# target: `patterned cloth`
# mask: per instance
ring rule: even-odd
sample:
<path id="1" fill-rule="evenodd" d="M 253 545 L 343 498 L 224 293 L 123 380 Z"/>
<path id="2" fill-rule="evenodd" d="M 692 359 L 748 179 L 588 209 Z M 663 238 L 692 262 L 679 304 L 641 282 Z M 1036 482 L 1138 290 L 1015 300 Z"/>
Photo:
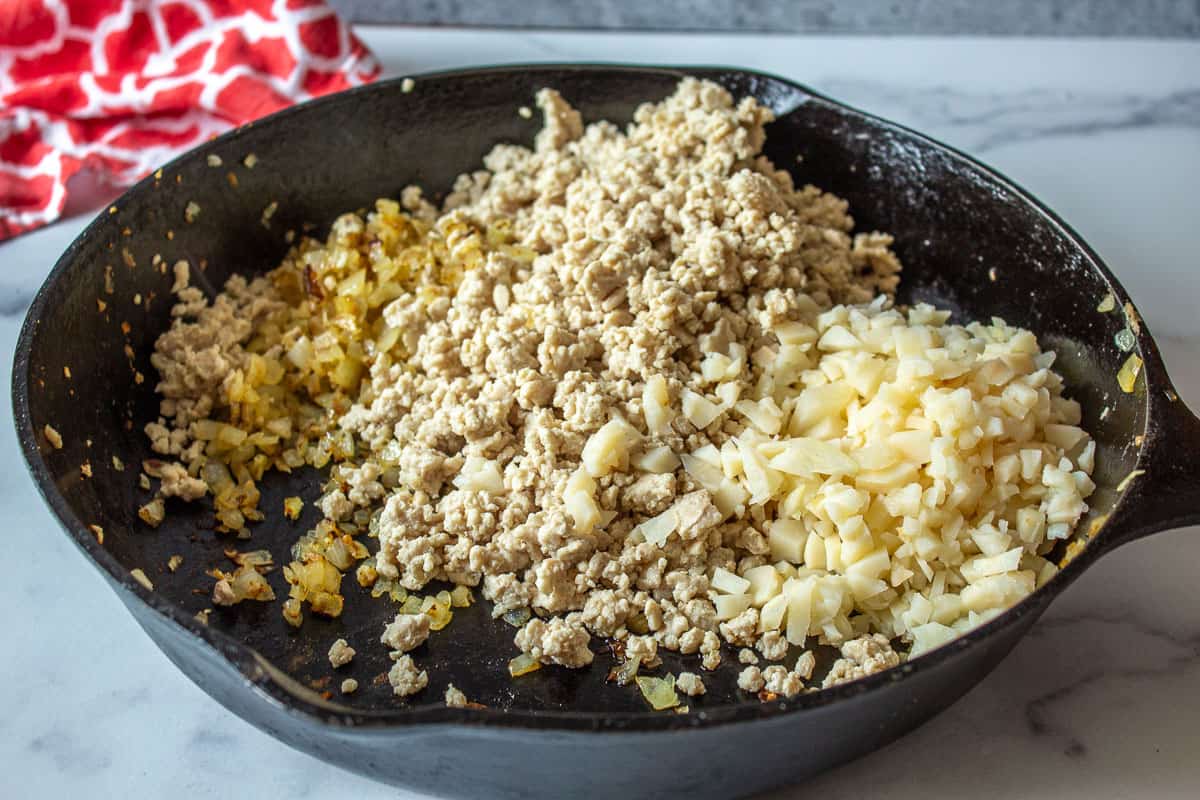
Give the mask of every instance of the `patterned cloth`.
<path id="1" fill-rule="evenodd" d="M 58 219 L 67 200 L 70 178 L 85 169 L 117 188 L 128 186 L 177 154 L 235 126 L 303 100 L 370 81 L 380 72 L 372 56 L 322 0 L 0 0 L 0 241 Z"/>

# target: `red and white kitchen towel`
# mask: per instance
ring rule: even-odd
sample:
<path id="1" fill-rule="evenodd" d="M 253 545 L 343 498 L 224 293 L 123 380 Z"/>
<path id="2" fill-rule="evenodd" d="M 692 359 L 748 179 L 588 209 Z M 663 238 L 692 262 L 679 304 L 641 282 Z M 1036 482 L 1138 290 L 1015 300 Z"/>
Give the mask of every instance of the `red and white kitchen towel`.
<path id="1" fill-rule="evenodd" d="M 62 215 L 71 178 L 85 169 L 114 187 L 126 187 L 181 152 L 235 126 L 303 100 L 373 80 L 380 71 L 371 54 L 322 0 L 0 0 L 0 241 L 46 224 Z"/>

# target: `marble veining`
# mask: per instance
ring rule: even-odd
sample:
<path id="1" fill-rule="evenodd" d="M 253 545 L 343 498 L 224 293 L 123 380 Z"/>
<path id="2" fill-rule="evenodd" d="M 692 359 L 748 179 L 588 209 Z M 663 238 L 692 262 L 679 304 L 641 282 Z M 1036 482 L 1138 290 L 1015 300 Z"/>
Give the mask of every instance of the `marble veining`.
<path id="1" fill-rule="evenodd" d="M 1135 14 L 1124 0 L 1007 0 L 1002 3 L 981 3 L 974 0 L 941 0 L 935 3 L 898 3 L 887 0 L 860 0 L 850 3 L 827 0 L 790 0 L 786 3 L 737 0 L 659 0 L 649 3 L 632 0 L 495 0 L 485 3 L 465 3 L 460 0 L 329 0 L 345 17 L 356 22 L 503 27 L 589 28 L 676 31 L 755 31 L 781 33 L 934 34 L 938 35 L 1145 36 L 1183 37 L 1200 33 L 1200 10 L 1186 0 L 1142 0 Z"/>
<path id="2" fill-rule="evenodd" d="M 478 63 L 561 60 L 735 63 L 787 75 L 846 102 L 899 121 L 984 158 L 1041 197 L 1081 232 L 1125 283 L 1157 337 L 1183 400 L 1200 408 L 1200 318 L 1194 307 L 1200 295 L 1194 236 L 1200 168 L 1200 45 L 1173 42 L 628 35 L 363 29 L 362 33 L 392 75 Z M 1185 529 L 1138 541 L 1103 559 L 1063 595 L 1005 661 L 961 702 L 901 741 L 805 784 L 771 793 L 770 798 L 957 797 L 969 786 L 973 797 L 1085 800 L 1195 798 L 1200 777 L 1200 605 L 1195 589 L 1200 562 L 1200 529 Z M 0 674 L 6 705 L 0 724 L 0 797 L 65 796 L 394 798 L 405 794 L 328 766 L 291 750 L 228 713 L 180 674 L 148 640 L 97 574 L 60 534 L 24 470 L 10 425 L 0 426 L 0 497 L 11 569 L 0 590 L 8 627 Z M 27 305 L 56 258 L 88 219 L 75 218 L 0 246 L 0 344 L 7 383 L 15 339 Z M 12 411 L 6 390 L 0 408 Z"/>
<path id="3" fill-rule="evenodd" d="M 833 97 L 865 95 L 878 98 L 877 102 L 907 108 L 916 127 L 934 125 L 964 131 L 959 146 L 978 156 L 997 148 L 1043 138 L 1081 136 L 1162 126 L 1192 129 L 1200 128 L 1200 88 L 1142 94 L 1076 91 L 1055 89 L 978 93 L 963 91 L 950 86 L 938 86 L 914 90 L 875 81 L 833 80 L 823 83 L 822 89 Z"/>
<path id="4" fill-rule="evenodd" d="M 1078 671 L 1065 685 L 1049 690 L 1030 699 L 1024 704 L 1024 716 L 1030 732 L 1036 736 L 1057 737 L 1068 742 L 1063 752 L 1071 757 L 1086 754 L 1086 746 L 1073 732 L 1055 721 L 1056 709 L 1085 691 L 1095 691 L 1099 683 L 1116 680 L 1127 682 L 1152 682 L 1158 677 L 1200 666 L 1200 628 L 1196 633 L 1183 635 L 1129 618 L 1085 614 L 1047 620 L 1037 627 L 1031 638 L 1053 637 L 1069 626 L 1074 634 L 1090 627 L 1117 637 L 1129 644 L 1139 642 L 1135 667 L 1105 658 L 1077 664 Z M 1150 653 L 1156 654 L 1152 660 L 1145 657 Z"/>

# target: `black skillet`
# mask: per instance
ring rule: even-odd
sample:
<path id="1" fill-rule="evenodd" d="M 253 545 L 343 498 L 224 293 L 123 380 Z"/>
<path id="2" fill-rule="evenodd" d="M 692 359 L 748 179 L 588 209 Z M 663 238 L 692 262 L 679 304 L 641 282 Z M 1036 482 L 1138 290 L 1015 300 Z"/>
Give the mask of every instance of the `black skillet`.
<path id="1" fill-rule="evenodd" d="M 443 795 L 505 797 L 716 797 L 746 794 L 806 777 L 880 747 L 947 707 L 996 666 L 1054 598 L 1103 554 L 1139 536 L 1200 521 L 1195 452 L 1200 446 L 1200 423 L 1176 397 L 1152 339 L 1110 272 L 1066 224 L 1002 176 L 944 145 L 775 77 L 738 70 L 584 66 L 531 66 L 450 72 L 418 77 L 411 93 L 397 81 L 379 83 L 276 114 L 198 148 L 134 187 L 98 217 L 62 256 L 31 306 L 17 347 L 13 391 L 17 433 L 36 483 L 67 533 L 103 574 L 144 629 L 175 664 L 228 709 L 295 747 L 373 778 Z M 347 612 L 337 621 L 310 618 L 299 632 L 282 622 L 278 602 L 214 611 L 207 626 L 193 619 L 208 603 L 206 568 L 228 565 L 209 510 L 172 501 L 166 523 L 152 532 L 134 514 L 147 495 L 137 487 L 136 466 L 150 454 L 139 428 L 155 415 L 154 372 L 146 359 L 155 337 L 168 323 L 170 278 L 153 261 L 186 258 L 210 290 L 234 272 L 259 272 L 274 265 L 286 249 L 286 231 L 321 230 L 336 216 L 415 183 L 443 191 L 498 141 L 530 142 L 539 124 L 516 113 L 543 85 L 557 88 L 591 120 L 626 121 L 638 102 L 665 97 L 684 73 L 703 76 L 775 109 L 765 152 L 796 177 L 847 198 L 860 230 L 892 231 L 905 267 L 900 301 L 926 300 L 953 309 L 961 319 L 1000 317 L 1033 330 L 1061 356 L 1058 364 L 1099 445 L 1093 512 L 1079 527 L 1084 549 L 1052 581 L 1006 613 L 942 649 L 870 678 L 787 701 L 764 703 L 736 692 L 734 658 L 706 680 L 711 691 L 685 715 L 649 712 L 635 689 L 604 684 L 609 657 L 599 642 L 597 664 L 582 673 L 549 668 L 514 681 L 506 673 L 514 630 L 475 605 L 414 654 L 431 675 L 430 689 L 405 704 L 377 678 L 389 667 L 377 636 L 392 611 L 384 601 L 369 601 L 347 578 Z M 272 512 L 243 547 L 269 547 L 279 562 L 314 512 L 295 524 L 275 513 L 289 493 L 315 499 L 316 475 L 268 479 L 263 507 Z M 1144 367 L 1131 394 L 1119 389 L 1116 374 L 1130 354 L 1113 340 L 1128 325 Z M 324 652 L 339 635 L 358 647 L 358 658 L 333 678 Z M 487 709 L 448 709 L 440 698 L 450 681 Z M 356 677 L 363 688 L 347 698 L 336 691 L 342 676 Z M 65 445 L 56 451 L 41 434 L 46 423 L 60 431 Z M 130 575 L 142 568 L 155 586 L 150 592 Z M 173 553 L 185 558 L 174 574 L 165 565 Z M 286 588 L 277 570 L 268 577 L 281 596 Z M 667 659 L 672 672 L 696 664 Z M 1096 310 L 1110 293 L 1116 310 Z M 89 524 L 106 532 L 101 547 Z M 200 209 L 185 221 L 189 201 Z"/>

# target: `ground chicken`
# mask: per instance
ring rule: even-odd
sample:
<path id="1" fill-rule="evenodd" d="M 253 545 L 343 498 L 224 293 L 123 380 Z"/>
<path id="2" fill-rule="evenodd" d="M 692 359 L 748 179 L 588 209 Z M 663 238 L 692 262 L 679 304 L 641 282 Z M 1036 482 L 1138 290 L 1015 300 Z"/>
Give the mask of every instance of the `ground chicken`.
<path id="1" fill-rule="evenodd" d="M 802 678 L 794 672 L 790 671 L 785 667 L 778 665 L 772 665 L 761 671 L 765 690 L 774 694 L 790 698 L 804 690 L 804 684 Z"/>
<path id="2" fill-rule="evenodd" d="M 242 346 L 249 340 L 258 322 L 284 307 L 282 299 L 264 277 L 248 282 L 240 276 L 232 276 L 222 291 L 210 304 L 199 289 L 188 287 L 178 292 L 179 303 L 172 311 L 174 321 L 171 328 L 159 337 L 150 360 L 161 377 L 156 389 L 161 398 L 160 413 L 177 430 L 186 431 L 191 422 L 207 418 L 210 412 L 223 403 L 221 385 L 234 370 L 244 368 L 249 356 Z M 169 449 L 163 454 L 176 454 L 185 447 L 186 437 L 168 443 L 151 436 Z"/>
<path id="3" fill-rule="evenodd" d="M 404 697 L 417 693 L 426 687 L 428 683 L 428 675 L 426 671 L 418 669 L 412 658 L 408 654 L 397 659 L 388 673 L 388 680 L 397 696 Z"/>
<path id="4" fill-rule="evenodd" d="M 207 485 L 202 481 L 189 475 L 186 468 L 182 465 L 177 463 L 168 463 L 163 465 L 160 470 L 161 483 L 160 488 L 160 494 L 165 497 L 179 497 L 187 502 L 204 496 L 207 491 Z"/>
<path id="5" fill-rule="evenodd" d="M 337 521 L 343 520 L 353 512 L 354 506 L 342 491 L 334 490 L 321 497 L 317 504 L 327 519 Z"/>
<path id="6" fill-rule="evenodd" d="M 662 512 L 676 499 L 676 481 L 673 473 L 664 474 L 648 474 L 639 477 L 622 492 L 622 507 L 648 516 L 652 516 Z"/>
<path id="7" fill-rule="evenodd" d="M 629 636 L 625 641 L 625 653 L 627 658 L 640 658 L 642 666 L 651 669 L 661 664 L 661 660 L 657 654 L 658 643 L 652 636 Z"/>
<path id="8" fill-rule="evenodd" d="M 689 655 L 697 652 L 700 648 L 703 642 L 704 631 L 699 628 L 691 628 L 678 638 L 679 651 L 684 654 Z"/>
<path id="9" fill-rule="evenodd" d="M 483 586 L 482 590 L 484 597 L 493 603 L 492 615 L 497 618 L 510 611 L 528 606 L 532 600 L 532 587 L 512 574 L 502 574 L 498 575 L 486 575 L 483 580 Z M 604 609 L 597 608 L 594 613 L 597 618 L 608 612 Z"/>
<path id="10" fill-rule="evenodd" d="M 756 646 L 759 653 L 768 661 L 777 661 L 782 659 L 786 656 L 788 648 L 788 644 L 784 636 L 777 631 L 767 631 L 760 636 Z"/>
<path id="11" fill-rule="evenodd" d="M 811 679 L 816 663 L 815 655 L 810 651 L 806 651 L 798 658 L 793 671 L 805 680 Z"/>
<path id="12" fill-rule="evenodd" d="M 681 497 L 674 507 L 677 516 L 679 536 L 683 541 L 693 541 L 700 538 L 721 523 L 724 515 L 714 505 L 711 494 L 705 490 L 697 490 Z"/>
<path id="13" fill-rule="evenodd" d="M 680 673 L 676 680 L 676 688 L 685 694 L 693 697 L 705 694 L 706 688 L 701 678 L 697 674 L 685 671 Z"/>
<path id="14" fill-rule="evenodd" d="M 887 638 L 879 634 L 870 634 L 845 642 L 841 647 L 842 658 L 835 661 L 830 671 L 823 681 L 823 688 L 847 681 L 856 680 L 898 665 L 900 661 L 899 655 L 893 650 Z"/>
<path id="15" fill-rule="evenodd" d="M 746 692 L 756 693 L 762 690 L 764 686 L 764 681 L 762 673 L 759 667 L 751 665 L 744 668 L 739 674 L 737 682 L 738 688 Z"/>
<path id="16" fill-rule="evenodd" d="M 721 664 L 721 651 L 720 642 L 716 634 L 711 631 L 709 631 L 704 634 L 703 640 L 700 646 L 700 652 L 702 656 L 702 667 L 706 670 L 713 671 Z"/>
<path id="17" fill-rule="evenodd" d="M 403 653 L 410 651 L 423 644 L 429 635 L 431 622 L 430 617 L 425 614 L 412 614 L 398 613 L 392 622 L 387 625 L 381 637 L 380 641 L 393 651 Z"/>
<path id="18" fill-rule="evenodd" d="M 734 645 L 748 648 L 753 646 L 758 636 L 758 623 L 759 619 L 758 610 L 754 608 L 750 608 L 726 622 L 720 623 L 719 629 L 723 637 L 730 643 Z"/>
<path id="19" fill-rule="evenodd" d="M 445 692 L 444 699 L 446 707 L 459 708 L 463 708 L 467 706 L 468 702 L 466 695 L 452 684 L 449 684 Z"/>
<path id="20" fill-rule="evenodd" d="M 355 648 L 350 647 L 345 639 L 339 638 L 331 646 L 328 653 L 328 658 L 332 667 L 338 668 L 347 664 L 353 659 L 356 654 Z"/>
<path id="21" fill-rule="evenodd" d="M 588 596 L 582 612 L 582 620 L 588 629 L 600 636 L 611 637 L 624 625 L 633 612 L 633 605 L 628 597 L 611 589 L 599 589 L 591 592 Z"/>
<path id="22" fill-rule="evenodd" d="M 514 642 L 520 650 L 545 663 L 577 668 L 591 663 L 594 657 L 589 645 L 590 636 L 581 624 L 569 622 L 562 617 L 553 617 L 548 622 L 536 618 L 531 620 L 517 632 Z"/>

